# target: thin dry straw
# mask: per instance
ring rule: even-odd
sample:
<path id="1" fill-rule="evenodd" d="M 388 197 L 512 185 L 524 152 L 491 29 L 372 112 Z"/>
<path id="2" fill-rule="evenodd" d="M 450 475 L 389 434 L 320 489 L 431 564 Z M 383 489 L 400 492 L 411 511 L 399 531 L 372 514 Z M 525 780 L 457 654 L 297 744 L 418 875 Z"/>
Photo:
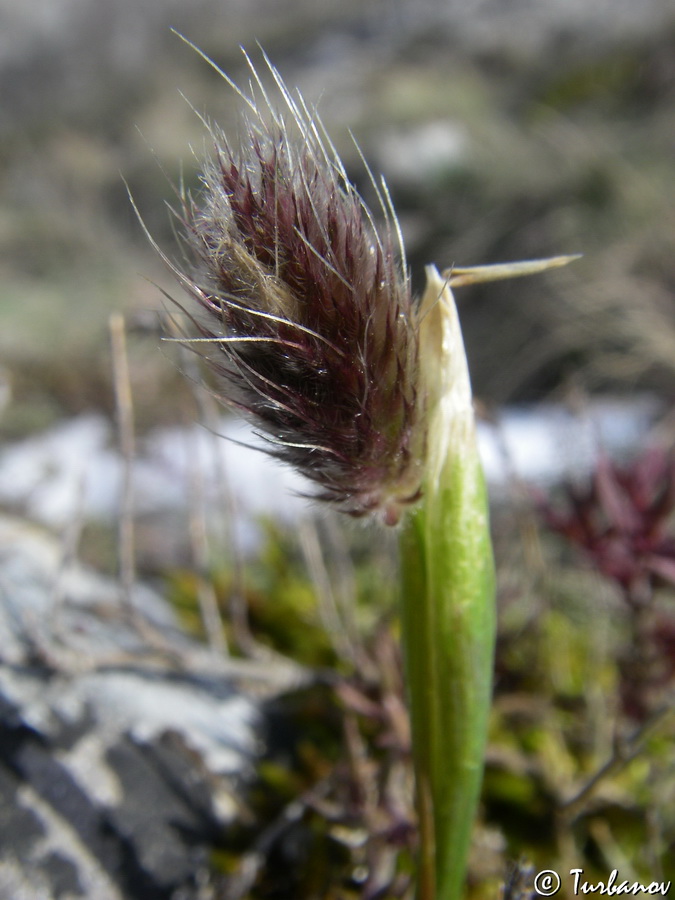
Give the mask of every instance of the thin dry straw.
<path id="1" fill-rule="evenodd" d="M 118 532 L 119 544 L 119 567 L 122 598 L 127 610 L 132 616 L 136 617 L 133 604 L 133 590 L 136 578 L 133 480 L 133 461 L 135 454 L 134 415 L 126 341 L 126 331 L 124 318 L 119 312 L 110 316 L 109 324 L 112 352 L 113 376 L 120 446 L 123 461 L 123 465 Z"/>

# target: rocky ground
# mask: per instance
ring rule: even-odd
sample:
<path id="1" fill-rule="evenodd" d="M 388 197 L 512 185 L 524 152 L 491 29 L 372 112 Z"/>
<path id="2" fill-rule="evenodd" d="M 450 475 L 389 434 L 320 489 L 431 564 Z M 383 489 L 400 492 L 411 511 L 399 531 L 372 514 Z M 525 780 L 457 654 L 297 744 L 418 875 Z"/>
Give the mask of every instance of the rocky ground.
<path id="1" fill-rule="evenodd" d="M 210 848 L 240 811 L 240 787 L 252 778 L 256 762 L 264 749 L 262 719 L 265 700 L 307 678 L 291 663 L 231 661 L 186 637 L 163 598 L 140 585 L 121 598 L 119 586 L 72 559 L 63 543 L 39 527 L 5 516 L 0 522 L 0 790 L 2 797 L 0 869 L 0 897 L 9 899 L 85 897 L 100 900 L 210 897 Z"/>

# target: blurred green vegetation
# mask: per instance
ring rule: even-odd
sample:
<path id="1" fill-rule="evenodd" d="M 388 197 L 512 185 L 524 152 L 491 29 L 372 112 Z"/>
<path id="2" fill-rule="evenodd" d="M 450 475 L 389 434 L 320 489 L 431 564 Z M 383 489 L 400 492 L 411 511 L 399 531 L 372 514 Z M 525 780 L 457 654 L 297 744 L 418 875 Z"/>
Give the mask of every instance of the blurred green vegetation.
<path id="1" fill-rule="evenodd" d="M 555 869 L 563 874 L 563 896 L 572 896 L 571 868 L 583 868 L 587 880 L 606 880 L 613 867 L 631 881 L 675 880 L 675 773 L 672 762 L 675 716 L 669 708 L 672 687 L 668 681 L 649 699 L 651 712 L 641 722 L 622 708 L 622 660 L 636 636 L 618 591 L 557 538 L 534 526 L 528 511 L 507 529 L 495 522 L 500 580 L 500 616 L 493 711 L 480 817 L 476 825 L 468 896 L 481 900 L 494 897 L 513 863 L 525 858 L 537 869 Z M 393 707 L 404 710 L 396 620 L 391 609 L 393 560 L 384 569 L 363 551 L 362 533 L 347 533 L 357 564 L 353 607 L 368 609 L 358 629 L 354 657 L 345 657 L 321 614 L 322 602 L 299 550 L 297 536 L 270 526 L 264 546 L 246 565 L 245 594 L 250 628 L 256 644 L 291 657 L 315 673 L 308 685 L 274 700 L 268 708 L 267 751 L 245 800 L 246 813 L 214 852 L 214 866 L 236 897 L 260 900 L 378 897 L 410 897 L 409 875 L 414 865 L 415 830 L 407 733 L 390 714 Z M 185 572 L 171 575 L 171 595 L 185 622 L 198 634 L 201 627 L 194 583 Z M 218 566 L 213 576 L 226 622 L 233 572 Z M 659 598 L 672 615 L 674 596 L 667 591 Z M 240 880 L 255 862 L 253 877 Z"/>

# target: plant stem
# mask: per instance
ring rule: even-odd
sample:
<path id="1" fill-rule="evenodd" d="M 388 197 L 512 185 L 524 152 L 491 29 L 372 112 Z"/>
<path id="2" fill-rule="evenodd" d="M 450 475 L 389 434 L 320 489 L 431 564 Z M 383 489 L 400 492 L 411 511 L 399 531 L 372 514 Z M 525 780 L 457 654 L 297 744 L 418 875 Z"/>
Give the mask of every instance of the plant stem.
<path id="1" fill-rule="evenodd" d="M 401 534 L 402 580 L 402 633 L 410 706 L 420 839 L 420 864 L 417 900 L 458 900 L 462 892 L 474 818 L 480 792 L 491 695 L 495 626 L 494 577 L 484 480 L 477 452 L 468 372 L 452 294 L 435 270 L 429 270 L 427 296 L 429 307 L 422 351 L 428 355 L 425 370 L 431 398 L 428 457 L 424 500 L 408 517 Z"/>

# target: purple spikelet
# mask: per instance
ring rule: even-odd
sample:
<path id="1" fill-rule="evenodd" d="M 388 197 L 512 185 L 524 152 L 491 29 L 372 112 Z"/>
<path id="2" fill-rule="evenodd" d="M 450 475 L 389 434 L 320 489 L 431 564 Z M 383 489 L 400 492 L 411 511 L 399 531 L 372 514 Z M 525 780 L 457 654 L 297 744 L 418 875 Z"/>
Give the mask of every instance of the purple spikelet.
<path id="1" fill-rule="evenodd" d="M 273 109 L 252 65 L 262 101 L 246 96 L 228 80 L 249 108 L 236 150 L 218 129 L 208 127 L 216 150 L 202 171 L 203 191 L 196 197 L 183 198 L 180 216 L 191 266 L 178 277 L 198 306 L 185 308 L 202 339 L 189 344 L 206 359 L 216 375 L 216 391 L 227 405 L 241 411 L 266 438 L 270 453 L 299 470 L 318 487 L 315 496 L 356 517 L 374 513 L 389 525 L 398 522 L 403 507 L 419 498 L 425 443 L 421 392 L 419 388 L 417 306 L 413 301 L 396 219 L 386 194 L 381 198 L 385 224 L 377 231 L 367 206 L 352 186 L 316 115 L 308 110 L 300 96 L 289 94 L 275 69 L 268 63 L 285 109 L 284 117 Z"/>

